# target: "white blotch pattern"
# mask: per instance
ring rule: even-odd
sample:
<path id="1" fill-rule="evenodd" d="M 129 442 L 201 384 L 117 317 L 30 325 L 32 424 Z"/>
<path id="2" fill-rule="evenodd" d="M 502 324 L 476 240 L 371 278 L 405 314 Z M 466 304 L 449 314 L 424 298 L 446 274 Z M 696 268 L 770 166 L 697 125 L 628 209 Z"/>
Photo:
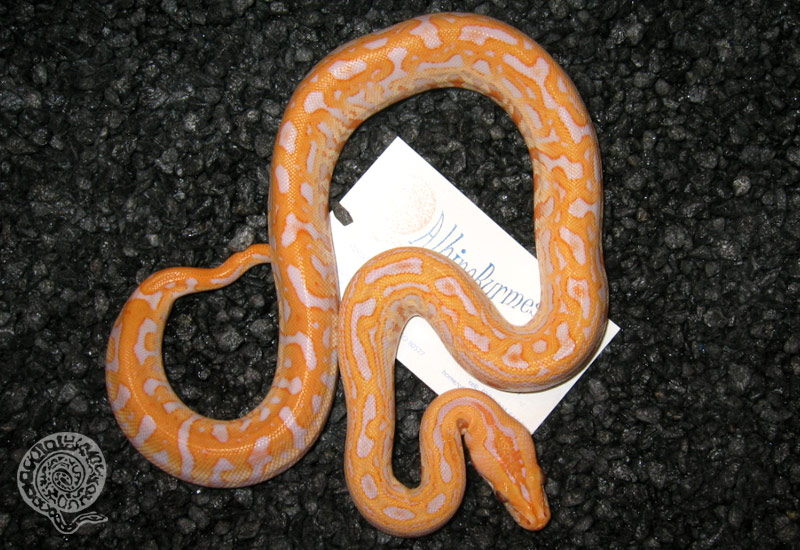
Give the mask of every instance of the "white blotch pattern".
<path id="1" fill-rule="evenodd" d="M 308 370 L 313 370 L 317 368 L 317 355 L 314 349 L 314 344 L 305 332 L 299 332 L 298 333 L 284 336 L 284 340 L 287 346 L 294 344 L 298 346 L 303 354 Z"/>
<path id="2" fill-rule="evenodd" d="M 522 344 L 516 343 L 509 347 L 505 355 L 503 355 L 502 360 L 505 365 L 513 369 L 527 369 L 530 365 L 525 361 L 523 360 L 521 355 L 522 351 Z"/>
<path id="3" fill-rule="evenodd" d="M 148 396 L 153 396 L 157 388 L 161 386 L 162 387 L 168 388 L 168 385 L 164 381 L 152 378 L 148 378 L 145 382 L 143 386 L 144 391 Z"/>
<path id="4" fill-rule="evenodd" d="M 386 515 L 394 520 L 399 521 L 408 521 L 412 519 L 416 516 L 411 510 L 405 508 L 394 506 L 388 506 L 383 509 L 383 511 Z"/>
<path id="5" fill-rule="evenodd" d="M 481 59 L 473 62 L 473 68 L 477 71 L 487 76 L 491 75 L 491 68 L 489 64 L 486 60 Z"/>
<path id="6" fill-rule="evenodd" d="M 145 293 L 138 288 L 131 297 L 131 300 L 142 300 L 148 303 L 151 310 L 156 311 L 160 302 L 161 298 L 163 297 L 163 293 L 160 291 L 150 294 Z"/>
<path id="7" fill-rule="evenodd" d="M 307 203 L 311 204 L 313 200 L 314 196 L 314 191 L 312 186 L 309 183 L 305 182 L 300 185 L 300 192 L 302 196 L 306 201 Z"/>
<path id="8" fill-rule="evenodd" d="M 508 91 L 511 97 L 516 98 L 521 98 L 523 95 L 519 88 L 514 85 L 508 78 L 502 77 L 500 80 L 504 86 Z"/>
<path id="9" fill-rule="evenodd" d="M 169 460 L 169 455 L 166 450 L 162 450 L 157 452 L 152 455 L 152 460 L 158 465 L 163 466 L 167 464 Z"/>
<path id="10" fill-rule="evenodd" d="M 158 330 L 158 325 L 151 318 L 145 318 L 142 322 L 138 331 L 137 341 L 134 347 L 134 353 L 140 365 L 144 366 L 147 359 L 150 358 L 159 358 L 159 350 L 152 350 L 148 349 L 146 344 L 148 335 L 155 335 Z"/>
<path id="11" fill-rule="evenodd" d="M 388 42 L 388 38 L 382 38 L 365 43 L 364 46 L 366 49 L 375 50 L 379 49 L 385 46 Z"/>
<path id="12" fill-rule="evenodd" d="M 572 354 L 576 345 L 569 333 L 569 326 L 566 322 L 562 322 L 556 329 L 556 334 L 560 347 L 553 356 L 553 361 L 558 361 Z"/>
<path id="13" fill-rule="evenodd" d="M 154 432 L 156 428 L 155 420 L 149 415 L 145 415 L 142 419 L 139 426 L 138 431 L 132 442 L 137 448 L 141 447 Z"/>
<path id="14" fill-rule="evenodd" d="M 552 158 L 546 155 L 539 155 L 538 159 L 551 173 L 554 169 L 559 168 L 563 170 L 568 179 L 573 180 L 577 180 L 583 178 L 584 174 L 583 169 L 583 165 L 579 163 L 570 161 L 565 155 L 563 155 L 557 158 Z"/>
<path id="15" fill-rule="evenodd" d="M 306 159 L 306 169 L 309 175 L 314 175 L 315 173 L 316 160 L 317 156 L 318 146 L 315 142 L 312 141 L 310 146 L 308 155 Z"/>
<path id="16" fill-rule="evenodd" d="M 188 441 L 192 424 L 201 417 L 196 414 L 192 414 L 189 418 L 182 423 L 178 431 L 178 439 L 177 444 L 181 458 L 181 473 L 184 478 L 189 478 L 194 467 L 194 457 L 188 445 Z"/>
<path id="17" fill-rule="evenodd" d="M 292 411 L 289 407 L 283 407 L 279 412 L 279 416 L 286 427 L 290 430 L 293 435 L 294 441 L 294 446 L 296 450 L 301 450 L 305 448 L 305 444 L 307 431 L 298 423 Z"/>
<path id="18" fill-rule="evenodd" d="M 309 308 L 318 308 L 325 311 L 332 311 L 336 309 L 337 301 L 335 297 L 320 297 L 313 294 L 305 283 L 300 270 L 294 266 L 290 266 L 287 270 L 290 282 L 300 303 Z"/>
<path id="19" fill-rule="evenodd" d="M 335 79 L 342 80 L 347 80 L 363 72 L 367 69 L 367 65 L 365 61 L 358 59 L 350 60 L 337 61 L 331 65 L 330 72 Z"/>
<path id="20" fill-rule="evenodd" d="M 365 474 L 361 479 L 361 487 L 364 492 L 365 496 L 371 500 L 377 498 L 378 494 L 377 486 L 371 474 Z"/>
<path id="21" fill-rule="evenodd" d="M 358 324 L 362 318 L 371 316 L 375 311 L 376 301 L 373 297 L 365 301 L 355 304 L 350 319 L 350 328 L 353 345 L 353 354 L 360 373 L 365 382 L 372 379 L 372 372 L 364 345 L 359 337 Z"/>
<path id="22" fill-rule="evenodd" d="M 280 193 L 284 194 L 289 191 L 290 180 L 288 172 L 283 165 L 278 165 L 274 167 L 275 182 Z"/>
<path id="23" fill-rule="evenodd" d="M 502 30 L 478 25 L 463 26 L 459 39 L 460 40 L 472 42 L 482 47 L 488 39 L 493 39 L 498 40 L 510 45 L 515 45 L 519 42 L 516 38 Z"/>
<path id="24" fill-rule="evenodd" d="M 364 277 L 365 284 L 370 284 L 389 276 L 412 274 L 418 275 L 422 273 L 422 260 L 419 258 L 409 258 L 404 260 L 377 267 L 368 272 Z"/>
<path id="25" fill-rule="evenodd" d="M 388 286 L 383 290 L 382 294 L 384 297 L 388 297 L 397 292 L 409 289 L 414 289 L 418 290 L 423 293 L 427 293 L 431 291 L 430 287 L 424 283 L 412 282 L 408 282 L 406 283 L 400 283 L 396 285 L 392 285 Z"/>
<path id="26" fill-rule="evenodd" d="M 458 297 L 467 312 L 471 315 L 478 315 L 478 310 L 466 294 L 456 278 L 450 277 L 443 277 L 436 280 L 434 285 L 438 291 L 447 296 L 454 296 Z"/>
<path id="27" fill-rule="evenodd" d="M 325 372 L 320 377 L 320 381 L 329 389 L 333 389 L 336 383 L 336 379 L 335 375 Z M 331 364 L 337 364 L 334 360 Z"/>
<path id="28" fill-rule="evenodd" d="M 214 466 L 210 478 L 210 483 L 216 486 L 220 486 L 224 485 L 221 475 L 225 472 L 234 469 L 234 466 L 227 459 L 223 457 L 218 460 Z"/>
<path id="29" fill-rule="evenodd" d="M 131 396 L 130 389 L 126 386 L 120 383 L 118 384 L 117 395 L 113 402 L 111 404 L 112 410 L 117 411 L 121 410 L 127 403 Z"/>
<path id="30" fill-rule="evenodd" d="M 112 329 L 109 339 L 109 348 L 113 347 L 113 355 L 110 362 L 109 360 L 106 364 L 106 369 L 109 371 L 118 372 L 119 368 L 119 345 L 122 323 L 117 322 Z"/>
<path id="31" fill-rule="evenodd" d="M 392 73 L 382 80 L 380 81 L 380 85 L 386 90 L 390 89 L 394 82 L 402 79 L 406 77 L 407 73 L 403 70 L 402 65 L 403 61 L 408 54 L 408 50 L 404 48 L 398 47 L 391 50 L 387 55 L 394 65 L 394 69 Z"/>
<path id="32" fill-rule="evenodd" d="M 434 514 L 440 510 L 446 501 L 446 495 L 443 493 L 438 493 L 428 504 L 426 510 L 427 514 Z"/>
<path id="33" fill-rule="evenodd" d="M 595 203 L 587 203 L 581 196 L 573 201 L 570 205 L 568 210 L 569 214 L 577 218 L 582 218 L 589 213 L 595 213 Z"/>
<path id="34" fill-rule="evenodd" d="M 279 137 L 278 143 L 290 154 L 294 153 L 296 148 L 297 130 L 295 126 L 291 121 L 287 121 L 282 127 Z"/>
<path id="35" fill-rule="evenodd" d="M 568 244 L 576 261 L 581 265 L 585 265 L 587 261 L 587 256 L 586 245 L 583 239 L 565 226 L 561 226 L 559 230 L 559 235 L 562 240 Z"/>
<path id="36" fill-rule="evenodd" d="M 427 19 L 423 18 L 420 24 L 415 29 L 411 30 L 409 34 L 420 37 L 423 41 L 426 48 L 431 49 L 436 49 L 442 46 L 442 41 L 438 33 L 438 28 Z"/>
<path id="37" fill-rule="evenodd" d="M 215 286 L 226 286 L 234 282 L 240 277 L 244 270 L 244 269 L 241 265 L 235 269 L 233 273 L 224 277 L 219 277 L 210 279 L 210 283 Z M 194 288 L 190 289 L 192 290 L 184 291 L 183 294 L 188 294 L 192 292 Z M 177 292 L 174 294 L 177 295 L 181 293 Z"/>
<path id="38" fill-rule="evenodd" d="M 286 216 L 286 225 L 284 231 L 281 236 L 281 245 L 287 247 L 293 244 L 297 238 L 298 234 L 302 231 L 307 232 L 313 239 L 317 239 L 321 236 L 313 224 L 300 221 L 292 212 Z"/>
<path id="39" fill-rule="evenodd" d="M 568 295 L 579 302 L 581 310 L 582 316 L 585 319 L 589 319 L 591 312 L 591 304 L 588 281 L 570 278 L 567 282 L 567 287 Z"/>
<path id="40" fill-rule="evenodd" d="M 362 412 L 361 421 L 361 430 L 359 434 L 356 448 L 357 450 L 357 454 L 360 458 L 364 458 L 370 454 L 374 445 L 374 441 L 366 435 L 367 425 L 377 416 L 376 402 L 374 394 L 369 394 L 366 399 L 364 409 Z"/>
<path id="41" fill-rule="evenodd" d="M 222 424 L 215 424 L 211 431 L 212 435 L 219 441 L 223 443 L 227 442 L 229 437 L 228 432 L 226 425 Z"/>
<path id="42" fill-rule="evenodd" d="M 472 343 L 481 351 L 485 353 L 489 351 L 489 345 L 490 339 L 486 336 L 481 334 L 476 331 L 469 325 L 465 325 L 464 330 L 464 336 L 466 340 Z"/>
<path id="43" fill-rule="evenodd" d="M 465 64 L 461 55 L 456 54 L 446 61 L 440 62 L 423 62 L 419 64 L 419 69 L 424 72 L 432 69 L 437 70 L 456 69 L 460 68 Z"/>
<path id="44" fill-rule="evenodd" d="M 253 482 L 261 478 L 264 467 L 273 461 L 273 457 L 269 454 L 270 436 L 261 436 L 255 442 L 253 448 L 247 461 L 251 466 L 251 470 L 250 481 Z"/>
<path id="45" fill-rule="evenodd" d="M 302 379 L 296 376 L 294 379 L 288 380 L 284 378 L 279 380 L 276 385 L 278 387 L 287 389 L 291 395 L 295 395 L 299 393 L 302 389 Z"/>

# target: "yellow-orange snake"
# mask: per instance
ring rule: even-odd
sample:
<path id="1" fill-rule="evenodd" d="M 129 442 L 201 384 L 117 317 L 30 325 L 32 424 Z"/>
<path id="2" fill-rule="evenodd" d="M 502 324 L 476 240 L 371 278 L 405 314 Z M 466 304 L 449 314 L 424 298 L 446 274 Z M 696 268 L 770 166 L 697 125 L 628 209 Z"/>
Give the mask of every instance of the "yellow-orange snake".
<path id="1" fill-rule="evenodd" d="M 485 383 L 508 391 L 527 392 L 551 387 L 574 375 L 596 348 L 606 326 L 608 293 L 601 248 L 602 189 L 601 162 L 592 123 L 576 89 L 565 73 L 540 46 L 512 27 L 481 15 L 444 13 L 415 18 L 345 44 L 321 61 L 297 88 L 285 112 L 272 158 L 269 210 L 270 245 L 254 245 L 214 269 L 179 268 L 163 270 L 144 281 L 127 301 L 112 330 L 106 358 L 107 388 L 112 409 L 125 434 L 141 453 L 165 471 L 191 483 L 217 487 L 238 487 L 269 479 L 294 464 L 316 440 L 330 408 L 339 364 L 347 401 L 348 419 L 345 471 L 352 498 L 363 515 L 378 528 L 400 536 L 418 536 L 435 530 L 450 518 L 461 502 L 465 481 L 462 436 L 475 465 L 522 527 L 539 530 L 550 518 L 531 434 L 487 396 L 474 390 L 453 390 L 436 398 L 425 413 L 420 430 L 422 475 L 420 486 L 409 490 L 394 477 L 391 465 L 394 425 L 394 358 L 400 334 L 409 317 L 422 316 L 432 325 L 460 364 Z M 337 274 L 328 216 L 328 188 L 334 165 L 347 138 L 362 121 L 388 105 L 425 90 L 452 86 L 472 89 L 493 98 L 516 121 L 533 161 L 535 241 L 541 272 L 541 304 L 533 319 L 524 326 L 509 325 L 465 272 L 440 255 L 417 248 L 397 248 L 371 259 L 350 282 L 339 310 Z M 182 404 L 166 379 L 160 344 L 173 301 L 183 295 L 228 285 L 254 264 L 271 262 L 277 290 L 280 326 L 278 360 L 272 386 L 262 403 L 243 418 L 225 421 L 203 417 Z"/>

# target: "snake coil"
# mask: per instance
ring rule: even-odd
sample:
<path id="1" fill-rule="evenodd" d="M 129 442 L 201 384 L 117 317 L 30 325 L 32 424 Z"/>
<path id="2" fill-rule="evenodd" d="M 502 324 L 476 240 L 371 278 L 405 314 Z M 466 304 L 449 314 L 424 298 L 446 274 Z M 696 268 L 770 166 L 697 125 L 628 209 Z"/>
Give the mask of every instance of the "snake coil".
<path id="1" fill-rule="evenodd" d="M 341 371 L 349 417 L 344 469 L 354 503 L 369 521 L 390 534 L 418 537 L 443 525 L 459 507 L 465 481 L 462 440 L 477 468 L 518 523 L 528 529 L 541 529 L 551 517 L 532 440 L 526 429 L 484 394 L 459 389 L 443 394 L 430 405 L 421 429 L 422 481 L 418 488 L 403 487 L 391 470 L 394 423 L 394 355 L 402 328 L 411 316 L 425 317 L 459 363 L 483 382 L 507 391 L 526 392 L 547 389 L 575 375 L 597 348 L 607 323 L 608 289 L 601 251 L 602 177 L 599 149 L 591 120 L 576 89 L 562 68 L 536 43 L 516 29 L 487 17 L 472 14 L 440 13 L 415 18 L 349 42 L 322 59 L 293 93 L 279 130 L 272 158 L 268 219 L 270 243 L 254 245 L 213 269 L 174 268 L 152 275 L 131 295 L 112 329 L 106 359 L 106 378 L 111 408 L 128 439 L 154 464 L 185 481 L 213 487 L 236 487 L 257 483 L 279 474 L 300 459 L 317 438 L 331 408 L 338 367 Z M 463 270 L 445 258 L 418 248 L 395 249 L 370 260 L 349 285 L 340 309 L 336 265 L 329 220 L 329 185 L 338 156 L 351 133 L 366 119 L 388 105 L 429 89 L 461 86 L 494 99 L 515 121 L 530 153 L 534 171 L 534 230 L 541 277 L 541 303 L 533 319 L 523 327 L 509 324 Z M 161 352 L 164 329 L 173 301 L 182 296 L 228 285 L 250 267 L 271 261 L 281 322 L 277 363 L 272 387 L 259 405 L 242 418 L 223 421 L 200 416 L 181 401 L 166 379 Z"/>

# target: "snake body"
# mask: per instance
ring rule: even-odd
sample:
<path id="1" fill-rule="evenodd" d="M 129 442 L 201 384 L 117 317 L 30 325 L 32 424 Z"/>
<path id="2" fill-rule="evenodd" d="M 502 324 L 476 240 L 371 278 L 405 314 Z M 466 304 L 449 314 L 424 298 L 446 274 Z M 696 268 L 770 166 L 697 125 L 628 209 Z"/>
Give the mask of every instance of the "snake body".
<path id="1" fill-rule="evenodd" d="M 410 316 L 426 317 L 461 364 L 485 383 L 510 391 L 536 391 L 556 385 L 580 369 L 597 346 L 606 324 L 608 294 L 601 249 L 602 185 L 600 156 L 592 123 L 571 80 L 540 46 L 512 27 L 483 16 L 450 13 L 418 17 L 345 44 L 321 61 L 299 85 L 285 112 L 272 158 L 269 206 L 270 245 L 255 245 L 214 269 L 173 268 L 151 275 L 129 298 L 112 330 L 106 359 L 107 385 L 111 407 L 126 436 L 143 455 L 167 472 L 189 482 L 214 487 L 239 487 L 271 478 L 295 463 L 314 442 L 330 409 L 339 362 L 347 401 L 348 419 L 345 471 L 351 495 L 362 514 L 377 527 L 400 536 L 418 536 L 438 528 L 452 516 L 461 501 L 465 481 L 462 436 L 474 463 L 521 526 L 536 530 L 548 523 L 549 511 L 530 433 L 486 395 L 472 390 L 454 390 L 437 397 L 426 412 L 421 427 L 422 482 L 416 489 L 405 488 L 391 472 L 394 419 L 393 367 L 400 332 Z M 445 258 L 418 248 L 398 248 L 371 259 L 350 282 L 339 312 L 337 276 L 328 215 L 328 187 L 336 160 L 347 138 L 362 121 L 388 105 L 425 90 L 453 86 L 475 90 L 492 98 L 508 112 L 520 130 L 533 160 L 535 239 L 541 274 L 541 305 L 530 323 L 517 327 L 506 322 L 470 278 Z M 271 261 L 277 290 L 280 328 L 277 365 L 272 386 L 262 403 L 243 418 L 225 421 L 202 417 L 183 404 L 168 384 L 161 358 L 161 339 L 172 302 L 182 295 L 228 285 L 250 266 Z"/>

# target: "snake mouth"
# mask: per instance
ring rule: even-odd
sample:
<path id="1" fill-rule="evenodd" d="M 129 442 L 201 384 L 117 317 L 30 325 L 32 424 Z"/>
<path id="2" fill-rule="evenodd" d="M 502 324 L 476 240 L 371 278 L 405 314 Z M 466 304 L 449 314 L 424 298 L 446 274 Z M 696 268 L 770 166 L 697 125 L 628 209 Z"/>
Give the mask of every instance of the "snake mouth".
<path id="1" fill-rule="evenodd" d="M 541 474 L 540 490 L 535 492 L 531 496 L 530 500 L 526 498 L 524 503 L 521 501 L 514 502 L 510 496 L 499 489 L 492 486 L 493 492 L 495 496 L 504 506 L 509 513 L 518 524 L 525 529 L 533 531 L 537 531 L 543 529 L 549 521 L 551 516 L 548 499 L 544 490 L 545 480 L 544 474 Z"/>
<path id="2" fill-rule="evenodd" d="M 550 512 L 549 505 L 546 498 L 538 505 L 527 507 L 524 511 L 512 506 L 509 502 L 504 503 L 506 508 L 517 524 L 527 530 L 536 531 L 543 529 L 548 523 L 550 519 Z"/>

